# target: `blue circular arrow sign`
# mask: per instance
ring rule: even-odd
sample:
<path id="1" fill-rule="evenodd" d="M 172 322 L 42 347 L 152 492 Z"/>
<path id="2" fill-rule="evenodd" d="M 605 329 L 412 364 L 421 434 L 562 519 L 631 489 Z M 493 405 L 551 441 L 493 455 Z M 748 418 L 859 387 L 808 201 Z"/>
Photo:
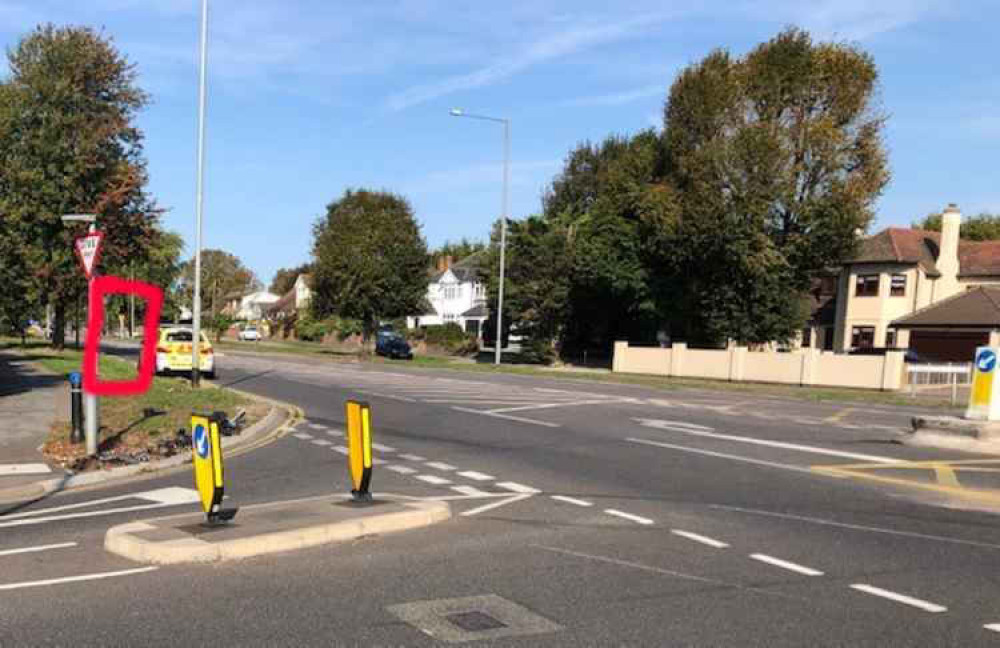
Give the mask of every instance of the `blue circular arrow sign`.
<path id="1" fill-rule="evenodd" d="M 995 352 L 989 349 L 983 349 L 976 359 L 976 364 L 977 368 L 980 373 L 990 373 L 996 368 L 997 362 L 997 356 Z"/>
<path id="2" fill-rule="evenodd" d="M 201 425 L 196 425 L 193 436 L 193 443 L 198 456 L 204 459 L 208 457 L 209 451 L 209 444 L 208 435 L 205 427 Z"/>

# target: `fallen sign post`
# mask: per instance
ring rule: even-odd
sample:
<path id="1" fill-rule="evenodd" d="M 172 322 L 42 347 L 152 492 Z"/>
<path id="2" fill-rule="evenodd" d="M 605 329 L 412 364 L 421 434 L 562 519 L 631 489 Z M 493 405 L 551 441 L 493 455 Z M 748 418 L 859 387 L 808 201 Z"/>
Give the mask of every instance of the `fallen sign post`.
<path id="1" fill-rule="evenodd" d="M 357 504 L 371 504 L 373 500 L 370 491 L 370 485 L 372 473 L 372 430 L 370 404 L 360 401 L 348 400 L 345 405 L 347 428 L 348 454 L 348 466 L 352 483 L 352 493 L 353 502 Z"/>
<path id="2" fill-rule="evenodd" d="M 209 415 L 194 413 L 191 418 L 192 438 L 192 452 L 196 486 L 206 517 L 206 526 L 216 526 L 227 522 L 235 517 L 238 509 L 221 509 L 224 493 L 224 480 L 223 461 L 220 432 L 220 427 L 225 418 L 216 413 Z"/>

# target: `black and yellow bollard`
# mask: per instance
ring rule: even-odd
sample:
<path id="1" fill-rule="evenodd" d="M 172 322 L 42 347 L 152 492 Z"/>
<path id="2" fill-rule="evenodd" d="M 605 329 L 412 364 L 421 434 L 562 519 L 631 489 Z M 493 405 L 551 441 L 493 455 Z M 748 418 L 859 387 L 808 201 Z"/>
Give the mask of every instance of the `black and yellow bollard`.
<path id="1" fill-rule="evenodd" d="M 372 503 L 370 485 L 372 473 L 372 424 L 370 407 L 368 403 L 358 401 L 348 400 L 345 405 L 346 412 L 348 451 L 348 465 L 352 483 L 352 495 L 354 503 Z"/>
<path id="2" fill-rule="evenodd" d="M 191 419 L 191 430 L 193 461 L 196 485 L 207 520 L 206 525 L 213 526 L 230 521 L 236 514 L 238 509 L 221 509 L 224 493 L 224 482 L 223 459 L 220 432 L 220 427 L 225 418 L 218 413 L 208 415 L 193 413 Z"/>

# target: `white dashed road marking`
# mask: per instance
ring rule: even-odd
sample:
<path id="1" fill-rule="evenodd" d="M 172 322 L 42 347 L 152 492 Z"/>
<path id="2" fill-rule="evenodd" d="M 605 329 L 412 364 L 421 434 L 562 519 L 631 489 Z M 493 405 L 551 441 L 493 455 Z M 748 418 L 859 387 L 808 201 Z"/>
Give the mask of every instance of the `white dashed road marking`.
<path id="1" fill-rule="evenodd" d="M 566 496 L 558 495 L 552 495 L 551 498 L 555 500 L 583 507 L 589 507 L 593 505 L 591 502 Z"/>
<path id="2" fill-rule="evenodd" d="M 947 611 L 946 607 L 926 601 L 918 599 L 873 586 L 864 584 L 853 584 L 849 586 L 853 589 L 908 605 L 933 613 L 938 613 Z"/>
<path id="3" fill-rule="evenodd" d="M 86 581 L 143 573 L 157 570 L 159 567 L 154 566 L 110 572 L 98 573 L 44 580 L 4 584 L 0 584 L 0 591 L 5 590 L 10 590 L 59 584 L 66 583 Z"/>
<path id="4" fill-rule="evenodd" d="M 452 471 L 457 468 L 453 465 L 441 462 L 428 462 L 424 465 L 437 470 L 446 471 Z"/>
<path id="5" fill-rule="evenodd" d="M 326 433 L 331 436 L 336 437 L 343 437 L 343 432 L 336 430 L 327 430 Z"/>
<path id="6" fill-rule="evenodd" d="M 315 430 L 326 430 L 327 426 L 320 424 L 313 423 L 309 423 L 308 426 L 309 427 Z"/>
<path id="7" fill-rule="evenodd" d="M 501 482 L 496 484 L 497 486 L 514 492 L 528 494 L 533 494 L 538 493 L 541 491 L 532 487 L 513 482 Z"/>
<path id="8" fill-rule="evenodd" d="M 350 454 L 349 453 L 349 449 L 343 446 L 336 446 L 331 449 L 337 452 L 346 455 Z"/>
<path id="9" fill-rule="evenodd" d="M 396 449 L 392 447 L 376 443 L 371 443 L 372 448 L 378 451 L 388 453 L 392 453 L 396 451 Z"/>
<path id="10" fill-rule="evenodd" d="M 631 514 L 615 509 L 606 509 L 603 511 L 607 514 L 638 523 L 644 525 L 650 525 L 654 524 L 654 520 Z"/>
<path id="11" fill-rule="evenodd" d="M 998 624 L 987 624 L 983 626 L 986 629 L 995 632 L 1000 632 L 1000 623 L 996 623 Z"/>
<path id="12" fill-rule="evenodd" d="M 824 573 L 818 570 L 763 554 L 751 554 L 750 558 L 794 572 L 809 576 L 820 576 Z"/>
<path id="13" fill-rule="evenodd" d="M 54 549 L 74 547 L 77 546 L 76 541 L 56 544 L 44 545 L 14 549 L 0 551 L 0 556 L 5 556 L 18 554 L 39 552 Z"/>
<path id="14" fill-rule="evenodd" d="M 30 475 L 39 474 L 47 474 L 52 472 L 51 468 L 47 465 L 43 463 L 26 463 L 22 464 L 0 464 L 0 476 Z"/>
<path id="15" fill-rule="evenodd" d="M 476 496 L 487 495 L 488 493 L 474 487 L 470 486 L 461 485 L 459 486 L 452 486 L 451 489 L 462 494 L 472 496 Z"/>
<path id="16" fill-rule="evenodd" d="M 411 467 L 400 465 L 391 465 L 386 467 L 389 470 L 397 473 L 406 475 L 416 473 L 417 471 Z"/>
<path id="17" fill-rule="evenodd" d="M 418 475 L 416 479 L 435 485 L 443 485 L 452 483 L 450 480 L 439 477 L 432 475 Z"/>
<path id="18" fill-rule="evenodd" d="M 332 445 L 332 442 L 328 440 L 322 439 L 314 439 L 313 438 L 312 443 L 319 446 L 328 446 Z"/>
<path id="19" fill-rule="evenodd" d="M 474 471 L 466 471 L 457 473 L 460 476 L 477 481 L 491 481 L 495 479 L 493 476 L 486 474 Z"/>
<path id="20" fill-rule="evenodd" d="M 400 458 L 411 461 L 424 461 L 426 458 L 418 455 L 410 454 L 400 454 Z"/>
<path id="21" fill-rule="evenodd" d="M 303 440 L 310 440 L 313 438 L 311 434 L 301 432 L 300 433 L 296 433 L 292 435 L 294 437 Z"/>
<path id="22" fill-rule="evenodd" d="M 702 535 L 686 531 L 676 529 L 672 529 L 671 533 L 678 536 L 716 548 L 725 548 L 729 546 L 727 543 Z"/>

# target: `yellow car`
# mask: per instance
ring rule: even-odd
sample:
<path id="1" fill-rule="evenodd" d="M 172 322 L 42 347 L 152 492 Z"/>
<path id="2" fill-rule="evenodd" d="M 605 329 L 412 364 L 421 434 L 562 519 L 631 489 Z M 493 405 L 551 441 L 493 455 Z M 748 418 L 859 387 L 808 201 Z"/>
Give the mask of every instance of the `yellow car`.
<path id="1" fill-rule="evenodd" d="M 176 327 L 160 329 L 156 350 L 156 371 L 158 375 L 173 372 L 190 372 L 192 368 L 192 352 L 193 332 L 190 328 Z M 200 340 L 199 349 L 201 373 L 210 379 L 214 379 L 216 375 L 214 351 L 212 346 L 204 332 L 200 332 Z"/>

